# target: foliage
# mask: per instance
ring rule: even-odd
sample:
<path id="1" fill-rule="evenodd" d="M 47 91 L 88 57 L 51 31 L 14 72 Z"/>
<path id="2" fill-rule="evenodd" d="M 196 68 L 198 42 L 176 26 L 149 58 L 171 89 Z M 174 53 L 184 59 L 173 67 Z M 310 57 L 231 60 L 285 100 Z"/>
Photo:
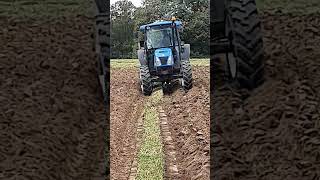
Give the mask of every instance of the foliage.
<path id="1" fill-rule="evenodd" d="M 112 18 L 112 58 L 136 58 L 137 41 L 143 37 L 140 32 L 138 38 L 133 38 L 135 33 L 138 32 L 140 25 L 151 23 L 158 20 L 171 18 L 173 15 L 183 22 L 184 30 L 180 38 L 186 43 L 191 44 L 191 57 L 208 57 L 209 53 L 209 1 L 205 0 L 145 0 L 141 7 L 128 6 L 128 0 L 121 0 L 111 6 Z M 127 32 L 127 35 L 123 34 Z"/>
<path id="2" fill-rule="evenodd" d="M 111 46 L 112 57 L 125 58 L 130 58 L 132 57 L 133 47 L 135 42 L 134 41 L 134 33 L 133 35 L 135 24 L 133 20 L 135 8 L 131 1 L 125 0 L 121 0 L 123 1 L 118 1 L 114 4 L 111 7 L 111 38 L 112 48 Z"/>

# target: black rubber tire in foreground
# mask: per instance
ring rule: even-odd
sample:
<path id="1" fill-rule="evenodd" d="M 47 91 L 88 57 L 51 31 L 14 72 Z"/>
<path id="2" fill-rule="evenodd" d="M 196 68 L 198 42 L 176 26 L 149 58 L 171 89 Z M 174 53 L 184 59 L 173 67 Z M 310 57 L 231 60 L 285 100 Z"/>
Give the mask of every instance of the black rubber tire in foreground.
<path id="1" fill-rule="evenodd" d="M 190 90 L 192 87 L 192 70 L 191 65 L 189 60 L 183 60 L 181 63 L 181 67 L 183 82 L 182 86 L 184 90 Z"/>
<path id="2" fill-rule="evenodd" d="M 102 56 L 98 56 L 97 59 L 97 69 L 98 73 L 97 78 L 101 88 L 100 92 L 103 98 L 103 101 L 106 106 L 109 101 L 110 99 L 109 100 L 108 84 L 107 84 L 109 79 L 107 79 L 107 69 L 106 65 L 102 59 L 103 58 Z M 103 76 L 103 82 L 100 81 L 100 76 Z"/>
<path id="3" fill-rule="evenodd" d="M 92 35 L 93 41 L 93 45 L 92 49 L 94 50 L 96 54 L 97 72 L 98 80 L 101 88 L 101 92 L 105 106 L 108 108 L 110 99 L 110 86 L 109 82 L 110 80 L 110 76 L 106 75 L 110 73 L 110 60 L 109 62 L 110 56 L 109 58 L 110 50 L 110 33 L 109 29 L 110 23 L 110 19 L 107 15 L 103 14 L 99 14 L 99 12 L 96 12 L 97 16 L 95 17 L 94 32 Z M 103 81 L 100 81 L 101 76 L 103 76 Z"/>
<path id="4" fill-rule="evenodd" d="M 241 87 L 245 88 L 252 89 L 260 85 L 264 80 L 264 60 L 263 41 L 261 29 L 261 24 L 258 15 L 256 4 L 254 0 L 229 0 L 228 15 L 226 16 L 230 18 L 230 27 L 227 27 L 230 29 L 231 41 L 234 52 L 237 62 L 237 73 L 236 78 L 237 84 Z"/>
<path id="5" fill-rule="evenodd" d="M 103 0 L 95 0 L 96 6 L 99 13 L 107 13 L 109 11 L 110 7 L 110 5 L 107 1 Z"/>
<path id="6" fill-rule="evenodd" d="M 152 94 L 153 90 L 153 84 L 149 70 L 148 66 L 144 65 L 143 65 L 141 66 L 140 67 L 140 81 L 142 88 L 142 90 L 141 88 L 143 94 L 147 96 L 150 96 Z"/>

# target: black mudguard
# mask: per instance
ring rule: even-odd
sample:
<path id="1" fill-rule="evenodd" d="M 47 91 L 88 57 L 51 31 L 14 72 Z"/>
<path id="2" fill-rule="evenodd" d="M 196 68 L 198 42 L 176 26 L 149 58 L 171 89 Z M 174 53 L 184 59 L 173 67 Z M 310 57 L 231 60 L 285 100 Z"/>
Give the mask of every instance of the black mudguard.
<path id="1" fill-rule="evenodd" d="M 190 44 L 184 44 L 183 49 L 184 47 L 183 53 L 181 53 L 181 57 L 183 57 L 180 59 L 185 60 L 189 60 L 190 58 Z"/>
<path id="2" fill-rule="evenodd" d="M 139 61 L 140 63 L 140 65 L 148 65 L 147 62 L 146 58 L 145 57 L 145 50 L 141 49 L 140 48 L 137 52 Z"/>

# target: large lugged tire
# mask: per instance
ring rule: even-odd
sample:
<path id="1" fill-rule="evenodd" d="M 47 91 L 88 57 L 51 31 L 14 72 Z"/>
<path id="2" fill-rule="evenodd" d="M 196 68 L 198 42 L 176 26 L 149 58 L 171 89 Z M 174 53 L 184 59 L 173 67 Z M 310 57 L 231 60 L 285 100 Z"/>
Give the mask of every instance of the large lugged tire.
<path id="1" fill-rule="evenodd" d="M 153 88 L 153 84 L 149 70 L 148 66 L 144 65 L 143 64 L 140 68 L 140 76 L 141 90 L 144 95 L 149 96 L 152 94 Z"/>
<path id="2" fill-rule="evenodd" d="M 256 4 L 254 0 L 229 0 L 228 7 L 228 13 L 226 19 L 226 30 L 231 41 L 231 45 L 233 48 L 233 53 L 231 58 L 234 57 L 235 61 L 236 78 L 237 84 L 245 88 L 252 89 L 256 87 L 261 84 L 264 80 L 264 75 L 263 42 L 261 28 L 261 24 L 258 15 Z M 229 75 L 232 76 L 230 72 L 230 62 L 231 61 L 227 60 L 229 65 Z"/>
<path id="3" fill-rule="evenodd" d="M 94 50 L 96 54 L 97 70 L 98 78 L 101 88 L 101 92 L 103 96 L 105 105 L 108 106 L 109 101 L 110 97 L 110 87 L 109 82 L 111 77 L 106 75 L 109 74 L 110 66 L 109 60 L 110 58 L 109 53 L 110 55 L 110 29 L 109 31 L 110 23 L 110 19 L 108 15 L 106 14 L 99 14 L 99 12 L 97 12 L 97 13 L 94 26 L 94 33 L 92 37 L 94 38 L 93 49 Z"/>
<path id="4" fill-rule="evenodd" d="M 182 79 L 182 86 L 184 90 L 190 90 L 192 87 L 192 70 L 191 65 L 189 60 L 183 60 L 181 63 Z"/>

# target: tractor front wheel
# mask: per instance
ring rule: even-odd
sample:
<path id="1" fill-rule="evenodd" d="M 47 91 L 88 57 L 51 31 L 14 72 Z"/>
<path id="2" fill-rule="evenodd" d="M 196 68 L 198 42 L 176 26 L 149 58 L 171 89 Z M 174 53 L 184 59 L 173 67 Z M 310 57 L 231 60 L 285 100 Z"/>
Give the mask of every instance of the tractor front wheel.
<path id="1" fill-rule="evenodd" d="M 140 68 L 140 84 L 141 90 L 144 95 L 149 96 L 152 94 L 153 89 L 153 85 L 151 77 L 148 66 L 144 65 L 143 64 Z"/>
<path id="2" fill-rule="evenodd" d="M 183 60 L 181 64 L 182 77 L 182 81 L 181 83 L 184 90 L 190 90 L 192 87 L 192 70 L 191 65 L 189 60 Z"/>

